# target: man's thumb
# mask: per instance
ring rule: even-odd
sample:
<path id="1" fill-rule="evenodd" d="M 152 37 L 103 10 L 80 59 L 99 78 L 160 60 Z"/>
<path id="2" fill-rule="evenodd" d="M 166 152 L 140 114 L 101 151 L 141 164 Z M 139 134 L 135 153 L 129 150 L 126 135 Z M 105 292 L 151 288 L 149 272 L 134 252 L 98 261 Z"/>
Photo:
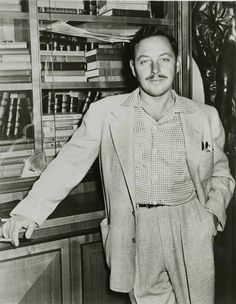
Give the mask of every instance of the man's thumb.
<path id="1" fill-rule="evenodd" d="M 29 224 L 29 225 L 26 231 L 25 236 L 27 239 L 30 239 L 33 233 L 35 226 L 35 225 L 36 224 L 33 223 Z"/>

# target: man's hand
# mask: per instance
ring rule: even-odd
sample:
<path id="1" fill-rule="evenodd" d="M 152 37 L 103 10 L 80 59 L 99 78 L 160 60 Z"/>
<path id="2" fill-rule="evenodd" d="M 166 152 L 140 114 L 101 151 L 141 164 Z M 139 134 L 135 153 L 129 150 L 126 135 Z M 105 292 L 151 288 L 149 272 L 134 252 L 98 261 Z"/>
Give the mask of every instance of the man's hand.
<path id="1" fill-rule="evenodd" d="M 5 238 L 12 239 L 12 243 L 15 247 L 19 246 L 19 233 L 21 229 L 22 229 L 26 230 L 25 235 L 27 239 L 31 238 L 33 232 L 36 226 L 36 223 L 30 219 L 20 215 L 13 215 L 12 217 L 6 220 L 2 227 L 2 236 Z"/>

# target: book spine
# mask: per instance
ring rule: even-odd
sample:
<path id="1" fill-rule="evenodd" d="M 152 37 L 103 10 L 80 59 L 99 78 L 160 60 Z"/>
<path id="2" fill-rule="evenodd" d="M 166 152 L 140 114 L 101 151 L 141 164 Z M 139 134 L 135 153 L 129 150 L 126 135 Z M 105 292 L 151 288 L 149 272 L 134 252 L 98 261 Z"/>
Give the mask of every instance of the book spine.
<path id="1" fill-rule="evenodd" d="M 41 71 L 41 75 L 44 76 L 85 76 L 85 70 L 57 70 L 49 71 L 45 70 L 47 71 Z M 0 70 L 0 74 L 1 76 L 1 72 Z"/>
<path id="2" fill-rule="evenodd" d="M 87 63 L 95 61 L 102 61 L 102 60 L 106 61 L 110 60 L 110 61 L 114 60 L 118 60 L 119 61 L 123 60 L 123 54 L 96 54 L 91 56 L 90 56 L 86 58 Z"/>
<path id="3" fill-rule="evenodd" d="M 0 49 L 16 49 L 20 48 L 27 49 L 27 42 L 23 41 L 24 42 L 17 42 L 8 41 L 4 42 L 0 42 Z"/>
<path id="4" fill-rule="evenodd" d="M 114 2 L 108 2 L 102 6 L 99 10 L 99 14 L 102 14 L 107 11 L 113 9 L 119 9 L 142 10 L 148 10 L 149 4 L 148 6 L 148 1 L 146 1 L 141 3 L 141 1 L 139 2 L 134 1 L 133 3 L 128 3 L 124 1 L 120 3 L 116 2 L 112 1 Z"/>
<path id="5" fill-rule="evenodd" d="M 29 156 L 33 155 L 34 151 L 34 149 L 28 149 L 26 150 L 11 151 L 5 152 L 1 152 L 0 155 L 0 159 L 5 158 L 19 157 L 22 156 Z"/>
<path id="6" fill-rule="evenodd" d="M 45 75 L 43 78 L 44 82 L 87 82 L 87 77 L 85 76 L 63 76 L 65 75 L 61 76 L 49 76 Z"/>
<path id="7" fill-rule="evenodd" d="M 31 70 L 0 70 L 0 74 L 1 78 L 3 76 L 7 77 L 10 76 L 27 76 L 31 75 Z"/>
<path id="8" fill-rule="evenodd" d="M 29 54 L 2 54 L 4 55 L 0 55 L 0 62 L 4 63 L 13 62 L 29 62 L 31 61 L 30 56 Z"/>
<path id="9" fill-rule="evenodd" d="M 18 77 L 10 76 L 0 76 L 0 83 L 24 83 L 31 82 L 31 77 L 29 76 L 16 76 Z"/>
<path id="10" fill-rule="evenodd" d="M 123 53 L 123 49 L 119 48 L 99 48 L 95 49 L 85 52 L 85 57 L 89 57 L 96 54 L 99 55 L 108 55 L 106 54 L 110 55 L 121 54 Z"/>
<path id="11" fill-rule="evenodd" d="M 4 152 L 15 151 L 23 150 L 34 149 L 34 143 L 16 143 L 15 145 L 15 141 L 14 139 L 14 143 L 10 144 L 2 144 L 2 141 L 0 141 L 1 145 L 0 146 L 0 152 Z"/>
<path id="12" fill-rule="evenodd" d="M 29 50 L 25 48 L 26 49 L 22 48 L 23 49 L 17 48 L 0 48 L 0 55 L 26 55 L 28 54 L 29 56 Z"/>
<path id="13" fill-rule="evenodd" d="M 53 62 L 79 62 L 83 63 L 87 61 L 85 61 L 85 56 L 71 56 L 63 55 L 59 56 L 47 55 L 41 55 L 40 58 L 41 62 L 48 62 L 46 61 Z"/>
<path id="14" fill-rule="evenodd" d="M 17 98 L 16 107 L 15 121 L 14 128 L 13 136 L 15 137 L 19 137 L 20 133 L 20 115 L 21 103 L 21 99 L 19 98 Z"/>
<path id="15" fill-rule="evenodd" d="M 145 18 L 150 17 L 150 11 L 146 10 L 135 10 L 117 9 L 112 9 L 108 11 L 102 14 L 102 15 L 107 16 L 114 16 L 131 17 L 136 17 Z"/>
<path id="16" fill-rule="evenodd" d="M 63 120 L 53 120 L 43 121 L 42 124 L 43 126 L 47 126 L 49 127 L 54 126 L 59 127 L 63 126 L 76 125 L 79 123 L 80 119 L 65 119 Z"/>
<path id="17" fill-rule="evenodd" d="M 96 76 L 113 76 L 122 75 L 123 71 L 123 69 L 117 69 L 119 68 L 114 69 L 110 68 L 105 69 L 99 68 L 101 69 L 90 70 L 92 71 L 87 71 L 86 74 L 87 78 L 90 78 Z"/>
<path id="18" fill-rule="evenodd" d="M 117 68 L 123 68 L 124 66 L 124 62 L 122 61 L 117 60 L 115 61 L 96 61 L 87 63 L 87 71 L 96 69 L 100 69 Z"/>
<path id="19" fill-rule="evenodd" d="M 48 114 L 42 115 L 42 121 L 60 120 L 75 119 L 80 119 L 82 118 L 82 114 L 78 113 L 70 113 L 66 114 L 58 114 L 52 115 Z"/>
<path id="20" fill-rule="evenodd" d="M 37 6 L 40 7 L 57 8 L 69 8 L 84 9 L 84 5 L 82 1 L 73 1 L 63 0 L 65 1 L 59 0 L 38 0 L 37 2 Z"/>
<path id="21" fill-rule="evenodd" d="M 16 111 L 16 96 L 13 95 L 15 94 L 10 94 L 13 96 L 10 96 L 10 101 L 9 105 L 8 116 L 5 133 L 4 135 L 7 137 L 11 137 L 13 136 L 14 126 L 15 117 Z"/>
<path id="22" fill-rule="evenodd" d="M 63 51 L 57 50 L 59 51 L 55 50 L 54 51 L 46 50 L 41 50 L 40 53 L 40 55 L 45 56 L 68 56 L 66 57 L 73 56 L 71 57 L 75 56 L 79 56 L 83 57 L 85 56 L 85 52 L 83 51 L 71 51 L 63 50 L 65 51 L 61 50 Z"/>
<path id="23" fill-rule="evenodd" d="M 115 76 L 96 76 L 88 79 L 89 82 L 108 82 L 125 81 L 125 78 L 122 76 L 119 75 Z"/>
<path id="24" fill-rule="evenodd" d="M 60 130 L 50 131 L 44 132 L 44 137 L 46 138 L 51 137 L 55 137 L 68 136 L 68 137 L 72 135 L 75 131 L 75 129 L 71 130 Z"/>
<path id="25" fill-rule="evenodd" d="M 6 119 L 6 114 L 8 106 L 9 96 L 10 98 L 10 93 L 8 92 L 3 92 L 1 97 L 0 106 L 0 136 L 3 135 L 4 124 Z"/>
<path id="26" fill-rule="evenodd" d="M 31 63 L 25 62 L 18 62 L 17 64 L 14 62 L 8 62 L 6 63 L 0 63 L 0 70 L 6 70 L 4 69 L 8 70 L 6 69 L 13 70 L 30 70 L 31 68 Z"/>
<path id="27" fill-rule="evenodd" d="M 45 63 L 41 63 L 42 70 L 50 70 L 48 71 L 55 70 L 85 70 L 86 68 L 86 63 L 84 62 L 43 62 Z M 0 65 L 1 67 L 1 63 Z"/>
<path id="28" fill-rule="evenodd" d="M 13 164 L 9 165 L 6 165 L 0 166 L 0 178 L 16 177 L 20 177 L 21 175 L 22 170 L 24 166 L 24 164 Z"/>
<path id="29" fill-rule="evenodd" d="M 46 13 L 63 14 L 79 14 L 77 15 L 83 14 L 84 10 L 83 9 L 71 8 L 63 8 L 57 7 L 59 8 L 51 7 L 38 7 L 38 11 L 42 13 Z"/>

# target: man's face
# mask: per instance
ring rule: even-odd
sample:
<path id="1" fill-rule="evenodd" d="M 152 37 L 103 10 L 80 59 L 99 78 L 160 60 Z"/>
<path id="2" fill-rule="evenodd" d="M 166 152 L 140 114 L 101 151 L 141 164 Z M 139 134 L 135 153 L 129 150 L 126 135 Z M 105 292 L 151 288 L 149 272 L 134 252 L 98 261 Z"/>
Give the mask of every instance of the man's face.
<path id="1" fill-rule="evenodd" d="M 167 92 L 172 89 L 173 82 L 175 77 L 175 75 L 179 68 L 179 64 L 178 60 L 176 61 L 175 55 L 171 45 L 169 41 L 166 37 L 162 36 L 154 36 L 142 40 L 135 46 L 134 63 L 131 59 L 130 64 L 133 75 L 138 79 L 139 84 L 142 91 L 151 96 L 156 97 L 161 96 Z"/>

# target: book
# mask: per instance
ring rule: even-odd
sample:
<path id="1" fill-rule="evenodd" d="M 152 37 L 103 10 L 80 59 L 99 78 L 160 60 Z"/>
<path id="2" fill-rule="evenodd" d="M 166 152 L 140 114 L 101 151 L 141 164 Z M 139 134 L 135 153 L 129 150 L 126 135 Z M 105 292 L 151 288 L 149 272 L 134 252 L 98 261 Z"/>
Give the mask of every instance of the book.
<path id="1" fill-rule="evenodd" d="M 42 62 L 41 65 L 41 70 L 50 70 L 48 71 L 55 70 L 85 70 L 86 68 L 86 63 L 84 62 Z M 1 63 L 0 66 L 1 68 Z"/>
<path id="2" fill-rule="evenodd" d="M 103 68 L 101 69 L 114 68 L 123 68 L 124 66 L 124 62 L 120 60 L 111 61 L 107 60 L 108 61 L 105 60 L 101 61 L 96 61 L 88 62 L 87 65 L 87 71 L 94 70 L 94 69 L 98 69 Z"/>
<path id="3" fill-rule="evenodd" d="M 0 137 L 2 136 L 3 132 L 4 125 L 6 118 L 6 113 L 8 109 L 8 102 L 10 97 L 10 93 L 8 92 L 3 92 L 1 97 L 0 104 Z"/>
<path id="4" fill-rule="evenodd" d="M 0 49 L 19 49 L 17 48 L 23 49 L 27 49 L 27 42 L 23 41 L 19 42 L 7 41 L 3 42 L 0 42 Z"/>
<path id="5" fill-rule="evenodd" d="M 63 8 L 47 7 L 38 7 L 38 11 L 42 13 L 47 13 L 64 14 L 77 14 L 79 15 L 84 13 L 84 11 L 83 9 L 71 8 Z"/>
<path id="6" fill-rule="evenodd" d="M 48 76 L 50 75 L 47 75 L 43 76 L 44 83 L 45 82 L 87 82 L 87 77 L 85 76 L 68 76 L 64 75 L 60 76 L 61 75 L 54 76 L 56 75 Z"/>
<path id="7" fill-rule="evenodd" d="M 52 71 L 48 70 L 45 70 L 41 71 L 41 76 L 64 76 L 62 75 L 67 76 L 84 76 L 85 74 L 85 70 L 50 70 Z M 0 74 L 1 76 L 1 72 L 0 70 Z"/>
<path id="8" fill-rule="evenodd" d="M 88 71 L 86 71 L 86 77 L 89 78 L 97 76 L 111 76 L 122 75 L 123 71 L 123 69 L 117 68 L 111 69 L 113 68 L 104 68 L 106 69 L 101 68 L 100 69 L 96 69 Z"/>
<path id="9" fill-rule="evenodd" d="M 34 149 L 26 149 L 24 150 L 9 151 L 5 152 L 0 152 L 0 159 L 14 157 L 25 156 L 29 156 L 33 154 L 34 153 Z"/>
<path id="10" fill-rule="evenodd" d="M 7 62 L 5 63 L 12 62 L 30 62 L 31 60 L 30 55 L 28 54 L 3 54 L 1 55 L 0 56 L 0 63 L 2 63 Z"/>
<path id="11" fill-rule="evenodd" d="M 17 75 L 19 76 L 0 76 L 0 83 L 24 83 L 31 82 L 31 77 L 29 76 L 21 76 Z"/>
<path id="12" fill-rule="evenodd" d="M 70 113 L 66 114 L 58 113 L 56 114 L 46 114 L 42 115 L 42 122 L 46 121 L 61 120 L 76 119 L 80 119 L 82 118 L 82 114 L 78 113 Z"/>
<path id="13" fill-rule="evenodd" d="M 21 2 L 21 0 L 11 0 L 11 4 L 20 4 Z M 0 4 L 8 4 L 9 2 L 9 0 L 0 0 Z"/>
<path id="14" fill-rule="evenodd" d="M 56 56 L 52 55 L 41 55 L 40 58 L 41 62 L 48 62 L 46 61 L 53 62 L 83 62 L 81 63 L 86 62 L 85 57 L 86 56 L 75 56 L 59 55 Z"/>
<path id="15" fill-rule="evenodd" d="M 117 9 L 142 10 L 147 10 L 149 9 L 149 5 L 148 1 L 138 1 L 140 2 L 134 1 L 107 1 L 104 5 L 99 8 L 99 14 L 103 14 L 104 12 L 109 10 L 112 9 Z"/>
<path id="16" fill-rule="evenodd" d="M 149 18 L 150 16 L 150 11 L 148 10 L 139 10 L 115 9 L 116 8 L 108 10 L 101 14 L 99 15 L 108 16 L 113 16 L 128 17 L 132 17 Z"/>
<path id="17" fill-rule="evenodd" d="M 0 166 L 0 178 L 19 177 L 21 176 L 21 173 L 24 167 L 24 164 L 20 163 L 18 164 L 14 164 L 4 165 Z"/>
<path id="18" fill-rule="evenodd" d="M 96 76 L 88 79 L 89 82 L 108 82 L 125 81 L 125 80 L 124 76 L 116 75 L 118 76 Z"/>
<path id="19" fill-rule="evenodd" d="M 48 56 L 46 55 L 53 56 L 83 56 L 84 58 L 85 54 L 85 51 L 81 50 L 73 50 L 75 51 L 69 50 L 40 50 L 40 55 L 43 55 Z M 1 54 L 1 50 L 0 52 Z"/>
<path id="20" fill-rule="evenodd" d="M 4 131 L 4 135 L 7 137 L 12 137 L 13 135 L 14 128 L 14 124 L 16 112 L 16 104 L 17 94 L 11 93 L 10 96 L 9 107 L 8 112 L 8 116 L 6 125 L 6 129 Z"/>
<path id="21" fill-rule="evenodd" d="M 0 11 L 2 12 L 6 11 L 4 12 L 14 12 L 12 11 L 17 12 L 21 12 L 21 5 L 19 4 L 8 4 L 10 3 L 4 4 L 0 3 Z"/>
<path id="22" fill-rule="evenodd" d="M 31 74 L 31 70 L 0 70 L 0 77 L 5 76 L 5 77 L 12 76 L 30 76 Z"/>
<path id="23" fill-rule="evenodd" d="M 31 63 L 29 62 L 18 62 L 17 64 L 14 62 L 6 62 L 4 63 L 0 63 L 0 70 L 8 70 L 6 69 L 13 70 L 30 70 L 31 68 Z"/>
<path id="24" fill-rule="evenodd" d="M 87 57 L 86 58 L 87 63 L 95 61 L 100 61 L 104 60 L 107 61 L 111 61 L 115 60 L 114 61 L 118 60 L 119 61 L 123 60 L 123 54 L 119 53 L 121 54 L 95 54 L 91 56 Z"/>
<path id="25" fill-rule="evenodd" d="M 83 1 L 67 0 L 37 0 L 37 6 L 40 7 L 57 8 L 69 8 L 84 9 L 84 5 Z"/>
<path id="26" fill-rule="evenodd" d="M 75 131 L 77 128 L 76 129 L 66 130 L 57 130 L 44 132 L 44 137 L 48 138 L 49 137 L 55 137 L 68 136 L 68 137 L 72 135 Z"/>
<path id="27" fill-rule="evenodd" d="M 123 49 L 121 48 L 95 48 L 97 49 L 93 49 L 89 51 L 85 52 L 85 56 L 86 58 L 94 55 L 108 55 L 121 54 L 123 53 Z"/>
<path id="28" fill-rule="evenodd" d="M 32 142 L 26 142 L 24 143 L 20 142 L 16 142 L 15 140 L 11 142 L 13 143 L 7 144 L 2 144 L 2 141 L 0 141 L 0 152 L 16 151 L 23 150 L 34 149 L 34 143 Z"/>
<path id="29" fill-rule="evenodd" d="M 6 55 L 4 54 L 14 55 L 14 54 L 18 55 L 22 55 L 29 54 L 29 49 L 25 48 L 0 48 L 0 55 Z"/>
<path id="30" fill-rule="evenodd" d="M 81 118 L 81 117 L 78 119 L 65 119 L 59 120 L 61 119 L 51 120 L 43 121 L 42 124 L 44 126 L 50 127 L 53 126 L 60 127 L 64 126 L 77 125 L 79 122 Z"/>

